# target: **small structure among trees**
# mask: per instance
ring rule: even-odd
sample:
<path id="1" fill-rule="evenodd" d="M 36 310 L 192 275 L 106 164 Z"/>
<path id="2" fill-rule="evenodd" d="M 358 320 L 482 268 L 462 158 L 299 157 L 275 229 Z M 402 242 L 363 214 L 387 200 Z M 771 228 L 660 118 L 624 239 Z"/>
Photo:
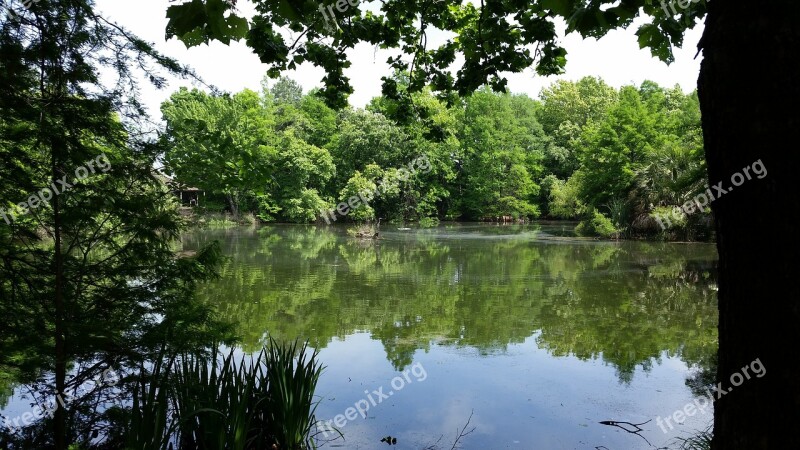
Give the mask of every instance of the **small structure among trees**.
<path id="1" fill-rule="evenodd" d="M 199 206 L 200 202 L 200 197 L 205 197 L 205 191 L 198 188 L 185 186 L 175 180 L 171 177 L 158 170 L 155 170 L 155 176 L 163 185 L 167 186 L 174 195 L 179 198 L 182 206 Z"/>
<path id="2" fill-rule="evenodd" d="M 205 191 L 198 188 L 190 187 L 176 187 L 173 191 L 180 199 L 182 205 L 195 206 L 199 206 L 200 196 L 205 197 Z"/>

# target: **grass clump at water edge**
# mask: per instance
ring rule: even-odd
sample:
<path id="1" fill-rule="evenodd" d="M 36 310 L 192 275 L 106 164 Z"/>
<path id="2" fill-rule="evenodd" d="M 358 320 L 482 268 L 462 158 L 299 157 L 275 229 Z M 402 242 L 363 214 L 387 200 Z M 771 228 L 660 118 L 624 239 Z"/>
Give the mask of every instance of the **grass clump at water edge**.
<path id="1" fill-rule="evenodd" d="M 317 358 L 318 353 L 309 349 L 307 344 L 279 344 L 271 339 L 269 344 L 257 356 L 247 355 L 237 358 L 232 349 L 225 357 L 216 350 L 211 356 L 199 354 L 183 355 L 160 361 L 153 365 L 151 375 L 136 386 L 123 440 L 125 448 L 146 450 L 155 449 L 224 449 L 237 450 L 260 449 L 316 449 L 312 433 L 316 422 L 314 393 L 322 368 Z"/>

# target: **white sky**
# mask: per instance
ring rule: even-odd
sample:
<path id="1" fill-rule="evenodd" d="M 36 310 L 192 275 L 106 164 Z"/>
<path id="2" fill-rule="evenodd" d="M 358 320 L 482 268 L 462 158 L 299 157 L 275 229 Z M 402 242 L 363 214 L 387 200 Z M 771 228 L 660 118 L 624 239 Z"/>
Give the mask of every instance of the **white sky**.
<path id="1" fill-rule="evenodd" d="M 599 76 L 615 88 L 627 84 L 638 84 L 647 79 L 669 87 L 678 84 L 687 92 L 696 88 L 701 56 L 695 59 L 696 49 L 702 30 L 701 24 L 687 33 L 684 48 L 676 50 L 676 62 L 669 66 L 650 56 L 649 50 L 639 50 L 634 26 L 624 30 L 613 31 L 599 41 L 592 39 L 583 40 L 579 35 L 571 35 L 561 41 L 568 52 L 568 62 L 565 75 L 540 78 L 531 68 L 521 74 L 507 75 L 510 91 L 537 97 L 541 89 L 559 78 L 575 80 L 588 75 Z M 152 42 L 159 51 L 189 65 L 208 83 L 230 92 L 237 92 L 247 88 L 258 91 L 266 68 L 242 41 L 227 46 L 217 42 L 188 49 L 176 39 L 165 41 L 166 11 L 172 3 L 168 0 L 96 0 L 97 7 L 108 18 L 125 27 L 147 41 Z M 354 48 L 349 55 L 353 66 L 344 72 L 350 79 L 355 91 L 350 97 L 351 105 L 362 108 L 371 98 L 380 95 L 381 77 L 390 73 L 386 60 L 390 53 L 377 50 L 367 44 Z M 188 80 L 174 80 L 167 88 L 160 91 L 153 89 L 147 82 L 142 83 L 144 103 L 149 107 L 154 119 L 160 119 L 159 104 L 181 85 L 192 86 Z M 297 70 L 283 74 L 297 80 L 306 91 L 320 84 L 324 71 L 305 63 Z M 253 13 L 252 4 L 245 0 L 239 0 L 240 15 L 250 17 Z M 432 38 L 431 46 L 439 44 Z"/>

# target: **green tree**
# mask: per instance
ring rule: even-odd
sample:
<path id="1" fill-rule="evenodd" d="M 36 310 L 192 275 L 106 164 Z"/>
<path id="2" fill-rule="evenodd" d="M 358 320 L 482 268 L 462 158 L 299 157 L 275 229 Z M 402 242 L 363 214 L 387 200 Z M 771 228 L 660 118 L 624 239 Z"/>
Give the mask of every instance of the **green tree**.
<path id="1" fill-rule="evenodd" d="M 408 147 L 413 150 L 413 156 L 407 153 L 404 157 L 421 158 L 424 154 L 426 167 L 416 167 L 416 171 L 408 182 L 404 184 L 398 200 L 399 204 L 384 204 L 384 211 L 393 211 L 408 220 L 418 220 L 425 217 L 452 218 L 461 216 L 457 209 L 458 199 L 453 195 L 456 185 L 458 167 L 463 163 L 462 152 L 458 136 L 463 111 L 459 108 L 449 108 L 445 103 L 434 97 L 430 89 L 411 94 L 411 103 L 382 96 L 373 99 L 367 109 L 382 114 L 400 124 L 409 138 Z M 406 167 L 408 160 L 403 159 L 394 163 L 394 168 Z M 394 74 L 399 83 L 407 83 L 407 77 L 402 74 Z"/>
<path id="2" fill-rule="evenodd" d="M 281 77 L 270 89 L 270 93 L 277 103 L 283 103 L 297 106 L 303 98 L 303 90 L 299 83 L 292 79 L 287 77 Z"/>
<path id="3" fill-rule="evenodd" d="M 630 194 L 633 226 L 640 229 L 658 229 L 651 216 L 653 209 L 661 207 L 671 209 L 693 199 L 698 194 L 706 190 L 706 168 L 704 158 L 699 104 L 696 92 L 685 96 L 678 88 L 668 90 L 660 90 L 659 94 L 652 96 L 661 109 L 659 122 L 663 129 L 665 138 L 661 145 L 654 148 L 635 169 L 634 187 Z M 697 234 L 701 235 L 710 233 L 709 214 L 702 210 L 688 217 L 681 238 L 690 239 Z M 648 99 L 648 104 L 654 102 Z"/>
<path id="4" fill-rule="evenodd" d="M 275 141 L 271 126 L 273 119 L 255 92 L 246 90 L 234 95 L 209 95 L 201 91 L 182 88 L 163 104 L 161 109 L 167 124 L 164 161 L 168 171 L 174 174 L 178 182 L 225 195 L 232 214 L 238 215 L 242 197 L 263 195 L 271 174 L 269 156 L 275 151 L 269 147 Z"/>
<path id="5" fill-rule="evenodd" d="M 580 169 L 570 178 L 579 189 L 582 201 L 607 213 L 618 216 L 617 225 L 624 224 L 636 232 L 655 233 L 661 231 L 651 216 L 654 208 L 679 206 L 703 190 L 705 168 L 702 157 L 702 137 L 700 133 L 699 107 L 695 94 L 685 95 L 679 88 L 665 89 L 650 81 L 645 81 L 637 88 L 628 85 L 621 89 L 618 102 L 610 108 L 602 121 L 592 122 L 585 126 L 576 144 L 580 152 Z M 704 223 L 707 228 L 707 218 L 700 214 L 692 218 L 689 232 L 701 231 Z M 692 234 L 682 229 L 683 238 L 690 238 Z"/>
<path id="6" fill-rule="evenodd" d="M 403 161 L 413 159 L 413 149 L 409 148 L 407 134 L 398 126 L 381 114 L 362 110 L 346 110 L 341 112 L 339 120 L 338 132 L 329 146 L 332 155 L 337 163 L 337 171 L 334 180 L 334 186 L 344 186 L 357 170 L 363 172 L 367 165 L 374 164 L 384 169 L 391 168 Z"/>
<path id="7" fill-rule="evenodd" d="M 302 98 L 300 105 L 301 112 L 308 118 L 308 126 L 305 132 L 305 140 L 311 144 L 321 148 L 326 146 L 333 138 L 337 131 L 337 113 L 326 105 L 323 100 L 318 97 L 314 90 Z"/>
<path id="8" fill-rule="evenodd" d="M 364 198 L 367 202 L 351 210 L 347 216 L 354 221 L 371 221 L 376 219 L 375 209 L 371 205 L 373 199 L 379 195 L 376 183 L 372 180 L 362 175 L 360 171 L 356 171 L 342 190 L 339 197 L 346 203 L 349 199 L 355 196 L 359 196 L 364 197 L 362 193 L 369 193 L 373 198 Z M 372 172 L 379 171 L 378 166 L 369 166 L 367 172 Z"/>
<path id="9" fill-rule="evenodd" d="M 0 208 L 14 216 L 0 224 L 0 309 L 5 321 L 0 334 L 0 366 L 10 366 L 54 382 L 35 395 L 69 397 L 83 381 L 100 376 L 108 366 L 124 369 L 139 365 L 155 345 L 166 345 L 167 335 L 173 334 L 170 346 L 210 336 L 200 333 L 209 322 L 207 310 L 192 302 L 195 283 L 208 277 L 216 264 L 216 247 L 199 249 L 197 259 L 177 258 L 172 248 L 181 226 L 173 195 L 155 177 L 152 169 L 160 150 L 136 124 L 142 119 L 138 104 L 124 101 L 137 90 L 131 64 L 154 62 L 178 75 L 189 75 L 185 69 L 154 51 L 151 46 L 95 14 L 91 2 L 56 0 L 34 4 L 22 11 L 12 24 L 10 15 L 0 21 L 0 77 L 13 88 L 0 91 L 0 160 L 19 171 L 0 173 Z M 72 444 L 88 444 L 103 427 L 94 408 L 100 397 L 84 398 L 56 409 L 38 425 L 41 432 L 21 447 L 66 449 Z M 146 73 L 157 85 L 164 81 L 156 72 Z M 116 75 L 109 87 L 98 80 Z"/>
<path id="10" fill-rule="evenodd" d="M 553 145 L 548 147 L 545 156 L 546 170 L 562 179 L 568 178 L 578 167 L 578 153 L 574 143 L 579 139 L 581 130 L 589 124 L 603 121 L 607 111 L 617 100 L 617 91 L 597 77 L 585 77 L 576 82 L 560 80 L 540 92 L 541 107 L 537 111 L 536 117 L 548 136 L 552 137 Z"/>
<path id="11" fill-rule="evenodd" d="M 270 157 L 273 161 L 274 172 L 270 189 L 282 211 L 282 217 L 293 222 L 307 223 L 317 219 L 321 210 L 328 206 L 317 189 L 323 187 L 336 171 L 330 154 L 327 150 L 316 147 L 295 136 L 292 129 L 283 132 L 277 146 L 278 150 Z"/>
<path id="12" fill-rule="evenodd" d="M 485 89 L 472 95 L 466 102 L 462 128 L 459 139 L 462 144 L 464 157 L 463 176 L 463 216 L 474 220 L 487 217 L 506 216 L 531 218 L 539 216 L 539 208 L 535 202 L 539 192 L 539 185 L 534 181 L 542 172 L 541 162 L 546 139 L 540 126 L 535 118 L 535 101 L 523 96 L 497 95 Z"/>
<path id="13" fill-rule="evenodd" d="M 648 110 L 636 89 L 630 85 L 621 89 L 618 102 L 609 112 L 602 122 L 591 124 L 584 129 L 581 137 L 580 148 L 581 170 L 585 172 L 582 194 L 589 204 L 598 207 L 615 198 L 625 198 L 633 183 L 635 167 L 643 162 L 646 156 L 653 152 L 653 147 L 659 146 L 665 139 L 658 129 L 659 116 Z"/>
<path id="14" fill-rule="evenodd" d="M 540 96 L 542 106 L 537 112 L 537 118 L 547 133 L 555 133 L 563 123 L 569 122 L 582 127 L 589 123 L 603 120 L 606 112 L 617 100 L 617 93 L 615 89 L 608 85 L 601 78 L 587 76 L 576 82 L 561 80 L 557 81 L 541 91 Z"/>

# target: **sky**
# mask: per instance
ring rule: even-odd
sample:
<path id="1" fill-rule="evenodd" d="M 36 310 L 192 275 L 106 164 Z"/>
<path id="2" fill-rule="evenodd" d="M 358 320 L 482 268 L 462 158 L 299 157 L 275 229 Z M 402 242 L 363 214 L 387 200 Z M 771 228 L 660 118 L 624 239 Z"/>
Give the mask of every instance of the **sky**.
<path id="1" fill-rule="evenodd" d="M 651 56 L 649 50 L 639 50 L 634 26 L 624 30 L 615 30 L 599 40 L 582 38 L 575 34 L 567 36 L 560 41 L 569 53 L 565 75 L 543 77 L 536 74 L 532 68 L 523 73 L 507 75 L 509 90 L 514 93 L 524 93 L 532 97 L 538 97 L 540 91 L 558 79 L 577 80 L 585 76 L 599 76 L 608 84 L 615 87 L 651 80 L 668 87 L 678 85 L 687 93 L 696 88 L 701 56 L 695 59 L 697 44 L 702 32 L 702 24 L 687 33 L 683 49 L 676 49 L 676 61 L 669 66 Z M 261 90 L 261 81 L 267 69 L 242 41 L 226 45 L 217 42 L 188 49 L 177 39 L 165 40 L 166 10 L 173 3 L 168 0 L 96 0 L 97 7 L 105 16 L 133 32 L 146 41 L 154 43 L 157 50 L 193 68 L 204 81 L 228 92 L 237 92 L 247 88 L 257 91 Z M 380 95 L 381 77 L 390 73 L 386 60 L 391 53 L 363 43 L 348 53 L 352 66 L 345 72 L 356 92 L 349 97 L 350 105 L 363 108 L 373 97 Z M 175 79 L 166 88 L 159 91 L 142 82 L 143 100 L 155 120 L 160 118 L 159 105 L 181 86 L 194 86 L 190 81 Z M 305 63 L 296 70 L 283 73 L 301 84 L 306 91 L 321 84 L 324 71 Z M 242 16 L 249 17 L 253 14 L 253 4 L 245 0 L 239 0 L 238 7 Z M 432 36 L 431 45 L 437 45 L 444 36 Z"/>

